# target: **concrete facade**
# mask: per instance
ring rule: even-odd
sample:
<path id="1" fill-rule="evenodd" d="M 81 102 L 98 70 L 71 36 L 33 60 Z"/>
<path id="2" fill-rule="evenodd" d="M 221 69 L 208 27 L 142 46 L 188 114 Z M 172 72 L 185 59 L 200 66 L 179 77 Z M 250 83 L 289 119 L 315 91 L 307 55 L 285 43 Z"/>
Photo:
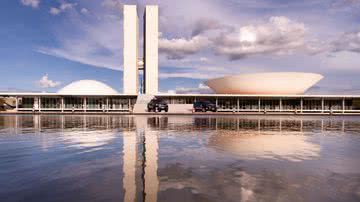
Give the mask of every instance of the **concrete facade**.
<path id="1" fill-rule="evenodd" d="M 124 60 L 123 84 L 123 94 L 138 94 L 139 85 L 138 72 L 138 64 L 139 42 L 139 29 L 137 11 L 137 5 L 124 5 L 124 11 L 123 9 L 124 17 L 124 23 L 123 21 L 124 29 L 124 46 L 123 51 Z"/>
<path id="2" fill-rule="evenodd" d="M 142 93 L 149 94 L 158 94 L 158 73 L 159 69 L 158 64 L 158 40 L 159 34 L 158 19 L 159 17 L 158 6 L 146 6 L 144 14 L 144 31 L 143 38 L 144 42 L 143 46 L 143 60 L 139 60 L 139 28 L 137 12 L 137 6 L 133 5 L 125 5 L 124 8 L 124 50 L 123 48 L 124 61 L 123 94 L 139 94 L 139 70 L 143 64 L 144 75 L 143 73 L 144 80 L 144 88 Z"/>
<path id="3" fill-rule="evenodd" d="M 233 113 L 260 114 L 301 114 L 306 115 L 313 114 L 324 115 L 328 114 L 335 115 L 347 115 L 360 114 L 360 95 L 232 95 L 210 94 L 199 94 L 179 95 L 159 94 L 155 96 L 160 98 L 169 104 L 169 113 L 178 114 L 192 114 L 192 105 L 195 101 L 204 100 L 208 100 L 217 105 L 218 110 L 217 114 L 232 112 Z M 84 112 L 88 113 L 95 112 L 109 113 L 116 112 L 131 112 L 135 114 L 147 113 L 145 103 L 142 110 L 135 110 L 139 96 L 135 95 L 63 95 L 56 93 L 0 93 L 0 99 L 13 98 L 17 98 L 16 105 L 12 107 L 18 112 L 42 112 L 40 113 L 53 112 L 59 113 Z"/>
<path id="4" fill-rule="evenodd" d="M 152 6 L 146 6 L 144 16 L 144 68 L 145 72 L 144 76 L 145 80 L 145 94 L 153 94 L 153 95 L 158 93 L 158 73 L 159 69 L 158 64 L 158 39 L 159 35 L 158 20 L 159 17 L 158 6 Z"/>

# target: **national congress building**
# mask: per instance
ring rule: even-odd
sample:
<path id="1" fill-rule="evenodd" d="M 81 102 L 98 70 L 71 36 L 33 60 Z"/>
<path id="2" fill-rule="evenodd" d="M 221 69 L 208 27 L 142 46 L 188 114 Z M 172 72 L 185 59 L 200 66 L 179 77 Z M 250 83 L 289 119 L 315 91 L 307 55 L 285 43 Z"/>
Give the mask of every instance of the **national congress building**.
<path id="1" fill-rule="evenodd" d="M 309 95 L 304 93 L 322 79 L 322 75 L 313 73 L 291 72 L 276 72 L 235 75 L 211 79 L 205 82 L 214 92 L 214 94 L 159 94 L 159 66 L 158 62 L 159 14 L 158 6 L 153 5 L 145 7 L 143 18 L 143 53 L 141 59 L 139 54 L 140 41 L 138 12 L 136 5 L 125 5 L 123 10 L 124 18 L 124 42 L 123 59 L 124 63 L 123 82 L 123 92 L 119 93 L 109 86 L 101 82 L 92 80 L 83 80 L 74 82 L 61 89 L 56 93 L 32 93 L 6 92 L 0 93 L 0 110 L 17 113 L 53 113 L 72 113 L 76 112 L 85 113 L 97 112 L 106 113 L 146 113 L 145 106 L 153 97 L 159 97 L 167 101 L 170 113 L 192 113 L 192 103 L 198 100 L 208 100 L 216 103 L 219 113 L 224 112 L 261 114 L 266 113 L 273 114 L 360 114 L 360 95 Z M 139 75 L 143 76 L 139 82 Z"/>

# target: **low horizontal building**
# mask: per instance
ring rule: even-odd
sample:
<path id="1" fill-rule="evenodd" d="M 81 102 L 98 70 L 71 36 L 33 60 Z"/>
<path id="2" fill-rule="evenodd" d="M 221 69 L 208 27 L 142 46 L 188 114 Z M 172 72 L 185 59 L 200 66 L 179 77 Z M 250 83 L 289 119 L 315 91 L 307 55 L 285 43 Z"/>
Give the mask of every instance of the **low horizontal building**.
<path id="1" fill-rule="evenodd" d="M 187 94 L 179 95 L 159 94 L 155 96 L 164 99 L 169 105 L 169 112 L 174 111 L 171 109 L 182 107 L 184 111 L 176 111 L 182 113 L 191 113 L 192 103 L 199 100 L 208 100 L 216 104 L 219 112 L 273 113 L 288 113 L 309 114 L 318 113 L 347 114 L 360 113 L 360 96 L 350 95 L 339 96 L 335 95 L 236 95 L 214 94 Z M 124 95 L 120 94 L 104 95 L 89 94 L 73 95 L 69 95 L 54 93 L 0 93 L 0 97 L 11 97 L 16 100 L 15 111 L 22 112 L 30 111 L 39 112 L 97 112 L 132 112 L 135 106 L 138 95 Z"/>

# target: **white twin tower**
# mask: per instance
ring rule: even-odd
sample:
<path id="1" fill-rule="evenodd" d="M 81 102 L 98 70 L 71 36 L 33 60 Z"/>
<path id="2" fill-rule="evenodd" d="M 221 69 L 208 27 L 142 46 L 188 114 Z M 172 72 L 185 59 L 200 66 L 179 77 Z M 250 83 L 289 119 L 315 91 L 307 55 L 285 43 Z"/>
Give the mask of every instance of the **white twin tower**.
<path id="1" fill-rule="evenodd" d="M 139 93 L 139 70 L 143 70 L 143 87 L 140 92 L 142 93 L 154 95 L 158 93 L 158 40 L 159 34 L 158 29 L 158 21 L 159 15 L 158 10 L 158 6 L 153 5 L 145 7 L 143 22 L 144 22 L 143 39 L 143 58 L 139 58 L 139 21 L 137 13 L 137 5 L 124 5 L 124 47 L 123 51 L 124 61 L 123 87 L 124 89 L 123 93 L 131 95 Z"/>

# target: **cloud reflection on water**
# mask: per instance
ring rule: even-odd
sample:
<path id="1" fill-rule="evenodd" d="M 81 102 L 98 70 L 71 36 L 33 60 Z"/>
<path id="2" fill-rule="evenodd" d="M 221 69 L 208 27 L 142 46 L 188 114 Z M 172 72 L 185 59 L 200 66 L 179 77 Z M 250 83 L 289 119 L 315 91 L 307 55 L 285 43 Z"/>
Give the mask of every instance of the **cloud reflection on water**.
<path id="1" fill-rule="evenodd" d="M 309 160 L 319 157 L 321 149 L 320 144 L 310 143 L 310 137 L 304 135 L 300 133 L 287 135 L 268 135 L 262 134 L 262 135 L 250 133 L 241 133 L 221 131 L 211 136 L 209 142 L 209 146 L 219 150 L 229 152 L 237 155 L 244 159 L 252 159 L 254 160 L 263 158 L 266 159 L 296 161 Z"/>

